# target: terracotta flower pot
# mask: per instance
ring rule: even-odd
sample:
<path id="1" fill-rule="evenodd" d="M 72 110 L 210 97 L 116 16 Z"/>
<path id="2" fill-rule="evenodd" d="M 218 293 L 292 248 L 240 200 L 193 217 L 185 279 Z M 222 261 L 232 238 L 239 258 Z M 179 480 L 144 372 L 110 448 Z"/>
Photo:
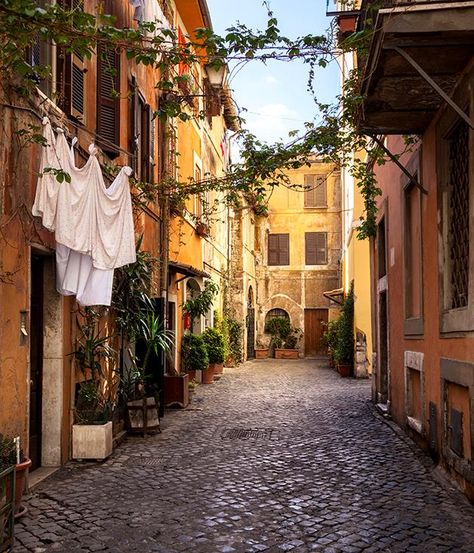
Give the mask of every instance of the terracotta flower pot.
<path id="1" fill-rule="evenodd" d="M 291 349 L 275 348 L 275 359 L 298 359 L 299 357 L 299 350 L 293 349 Z"/>
<path id="2" fill-rule="evenodd" d="M 215 366 L 215 375 L 222 375 L 224 371 L 224 364 L 222 363 L 216 363 Z"/>
<path id="3" fill-rule="evenodd" d="M 253 351 L 255 351 L 255 358 L 258 359 L 263 359 L 267 358 L 269 353 L 269 349 L 267 348 L 261 348 L 257 349 L 257 348 Z"/>
<path id="4" fill-rule="evenodd" d="M 346 14 L 348 15 L 340 15 L 338 18 L 338 24 L 339 30 L 342 35 L 346 35 L 355 32 L 357 24 L 357 15 L 352 15 Z"/>
<path id="5" fill-rule="evenodd" d="M 347 363 L 338 363 L 337 369 L 341 377 L 350 377 L 351 375 L 351 371 L 352 367 L 351 364 Z"/>
<path id="6" fill-rule="evenodd" d="M 207 369 L 203 370 L 202 373 L 202 384 L 212 384 L 214 381 L 214 365 L 210 364 Z"/>
<path id="7" fill-rule="evenodd" d="M 32 463 L 31 459 L 27 458 L 22 462 L 15 466 L 15 518 L 18 518 L 24 515 L 27 511 L 26 507 L 21 507 L 21 501 L 25 488 L 27 472 Z"/>

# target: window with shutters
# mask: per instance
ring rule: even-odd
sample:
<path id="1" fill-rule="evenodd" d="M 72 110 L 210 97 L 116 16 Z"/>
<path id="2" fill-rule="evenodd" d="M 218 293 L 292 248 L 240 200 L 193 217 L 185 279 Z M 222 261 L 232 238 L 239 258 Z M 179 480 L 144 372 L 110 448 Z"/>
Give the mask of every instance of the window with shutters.
<path id="1" fill-rule="evenodd" d="M 85 117 L 85 101 L 86 71 L 85 60 L 81 53 L 77 51 L 69 52 L 63 47 L 58 47 L 56 59 L 56 94 L 59 107 L 67 114 L 72 116 L 82 122 Z M 64 8 L 72 10 L 84 10 L 84 5 L 83 0 L 62 0 L 61 4 Z"/>
<path id="2" fill-rule="evenodd" d="M 326 175 L 309 174 L 311 175 L 305 175 L 304 180 L 305 178 L 304 207 L 307 208 L 323 208 L 327 207 L 327 179 Z"/>
<path id="3" fill-rule="evenodd" d="M 324 265 L 328 264 L 327 239 L 327 232 L 307 232 L 305 235 L 305 265 Z"/>
<path id="4" fill-rule="evenodd" d="M 154 136 L 153 138 L 154 127 L 152 121 L 152 112 L 151 108 L 145 101 L 136 84 L 135 78 L 132 78 L 129 88 L 130 110 L 130 150 L 134 155 L 131 165 L 138 179 L 144 182 L 153 182 L 153 173 L 154 161 L 153 157 L 154 145 Z"/>
<path id="5" fill-rule="evenodd" d="M 405 315 L 404 330 L 407 335 L 423 334 L 422 262 L 422 192 L 404 175 L 402 179 L 403 191 L 403 213 L 404 223 L 402 231 L 404 250 L 404 283 Z M 420 181 L 419 157 L 417 153 L 407 165 L 408 172 L 413 175 L 416 180 Z"/>
<path id="6" fill-rule="evenodd" d="M 268 234 L 268 265 L 273 266 L 284 266 L 289 265 L 289 234 Z"/>
<path id="7" fill-rule="evenodd" d="M 119 137 L 120 105 L 119 101 L 120 85 L 120 69 L 119 54 L 113 49 L 101 44 L 98 46 L 97 65 L 97 133 L 99 137 L 98 141 L 102 149 L 111 157 L 116 157 L 118 154 L 118 149 L 113 146 L 119 144 Z"/>
<path id="8" fill-rule="evenodd" d="M 473 132 L 464 120 L 460 119 L 453 111 L 449 110 L 440 121 L 438 127 L 438 175 L 440 219 L 440 233 L 443 239 L 439 242 L 441 250 L 439 258 L 441 325 L 441 332 L 474 331 L 474 280 L 472 276 L 474 269 L 474 258 L 470 244 L 474 237 L 474 227 L 472 222 L 473 188 L 472 178 L 473 156 L 472 148 L 473 140 Z M 471 118 L 474 111 L 474 100 L 469 88 L 474 76 L 474 70 L 470 70 L 455 92 L 455 101 Z"/>

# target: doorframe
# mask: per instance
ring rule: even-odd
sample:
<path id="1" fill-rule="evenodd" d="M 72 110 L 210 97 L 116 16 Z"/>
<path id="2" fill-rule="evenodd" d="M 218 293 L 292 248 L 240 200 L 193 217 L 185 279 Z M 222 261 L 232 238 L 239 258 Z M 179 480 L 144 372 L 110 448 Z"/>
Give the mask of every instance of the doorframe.
<path id="1" fill-rule="evenodd" d="M 42 394 L 41 425 L 41 457 L 40 466 L 47 467 L 56 467 L 61 465 L 62 459 L 64 408 L 64 337 L 63 302 L 62 298 L 56 290 L 56 269 L 54 251 L 33 244 L 30 249 L 30 261 L 33 256 L 39 256 L 43 258 L 43 307 L 42 330 L 43 335 L 42 362 Z M 31 301 L 31 265 L 30 268 L 30 284 L 29 288 Z M 31 359 L 29 365 L 29 375 L 31 375 Z"/>

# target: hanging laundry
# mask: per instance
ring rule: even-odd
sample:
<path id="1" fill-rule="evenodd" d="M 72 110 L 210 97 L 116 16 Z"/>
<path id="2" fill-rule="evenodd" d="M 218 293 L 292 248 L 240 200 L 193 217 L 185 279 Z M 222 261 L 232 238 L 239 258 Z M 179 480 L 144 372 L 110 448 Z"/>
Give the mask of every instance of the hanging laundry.
<path id="1" fill-rule="evenodd" d="M 134 12 L 133 19 L 141 24 L 144 20 L 145 6 L 145 0 L 129 0 L 130 5 L 134 8 Z"/>
<path id="2" fill-rule="evenodd" d="M 33 215 L 42 217 L 43 225 L 54 233 L 56 238 L 57 284 L 58 292 L 64 295 L 75 295 L 80 305 L 110 305 L 113 281 L 113 270 L 136 260 L 132 207 L 128 178 L 132 172 L 129 167 L 123 167 L 108 189 L 105 184 L 99 162 L 96 157 L 97 150 L 93 144 L 89 148 L 90 156 L 83 167 L 75 167 L 73 146 L 69 147 L 63 131 L 59 129 L 55 138 L 49 119 L 45 118 L 43 135 L 47 144 L 43 149 L 42 159 L 35 200 L 32 211 Z M 70 174 L 71 182 L 58 183 L 54 171 L 47 171 L 48 167 Z"/>

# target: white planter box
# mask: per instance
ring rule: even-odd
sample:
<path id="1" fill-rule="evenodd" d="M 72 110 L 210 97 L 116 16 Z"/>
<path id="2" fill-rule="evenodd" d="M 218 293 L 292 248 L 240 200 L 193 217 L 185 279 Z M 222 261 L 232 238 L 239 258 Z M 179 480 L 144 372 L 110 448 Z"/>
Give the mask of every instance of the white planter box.
<path id="1" fill-rule="evenodd" d="M 91 459 L 102 460 L 111 455 L 112 451 L 113 438 L 112 421 L 102 425 L 81 425 L 77 424 L 73 425 L 72 438 L 72 457 L 77 460 L 86 459 Z"/>

